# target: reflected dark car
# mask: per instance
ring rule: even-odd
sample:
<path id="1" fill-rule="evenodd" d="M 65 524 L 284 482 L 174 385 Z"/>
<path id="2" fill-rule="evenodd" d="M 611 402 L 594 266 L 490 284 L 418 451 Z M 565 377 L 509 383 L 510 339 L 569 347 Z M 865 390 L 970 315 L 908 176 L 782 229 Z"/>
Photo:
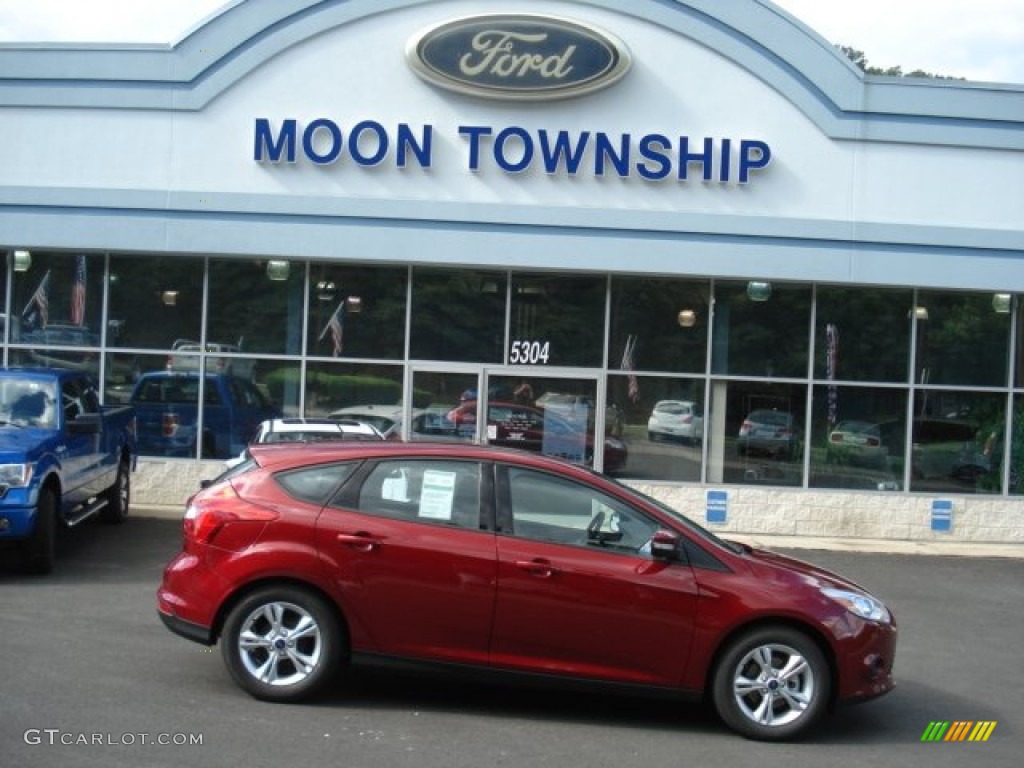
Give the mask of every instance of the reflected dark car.
<path id="1" fill-rule="evenodd" d="M 170 630 L 209 647 L 219 642 L 227 671 L 242 689 L 260 700 L 287 702 L 307 699 L 346 679 L 338 674 L 350 663 L 396 662 L 541 682 L 549 687 L 567 683 L 607 695 L 617 690 L 710 701 L 728 727 L 749 738 L 780 741 L 808 733 L 834 704 L 875 697 L 891 690 L 897 630 L 886 606 L 855 583 L 801 561 L 721 540 L 668 506 L 584 467 L 525 452 L 474 445 L 378 442 L 253 445 L 250 458 L 190 498 L 184 517 L 182 551 L 166 566 L 157 597 L 158 614 Z"/>
<path id="2" fill-rule="evenodd" d="M 798 457 L 800 452 L 801 431 L 793 414 L 788 412 L 771 409 L 758 409 L 750 412 L 743 422 L 739 430 L 738 451 L 741 455 L 762 456 L 792 460 Z"/>
<path id="3" fill-rule="evenodd" d="M 594 443 L 587 414 L 582 411 L 579 420 L 574 421 L 550 409 L 512 402 L 490 401 L 488 405 L 487 432 L 487 444 L 531 451 L 591 466 L 594 455 Z M 624 468 L 629 454 L 626 444 L 618 438 L 606 436 L 604 442 L 604 471 L 613 472 Z M 448 414 L 449 420 L 459 426 L 468 426 L 475 423 L 478 405 L 477 401 L 470 400 L 462 403 Z"/>
<path id="4" fill-rule="evenodd" d="M 23 332 L 17 343 L 35 345 L 28 353 L 33 365 L 91 372 L 96 367 L 98 360 L 98 352 L 90 350 L 69 350 L 52 348 L 57 346 L 76 347 L 98 347 L 100 343 L 100 336 L 84 326 L 52 324 L 43 327 Z"/>

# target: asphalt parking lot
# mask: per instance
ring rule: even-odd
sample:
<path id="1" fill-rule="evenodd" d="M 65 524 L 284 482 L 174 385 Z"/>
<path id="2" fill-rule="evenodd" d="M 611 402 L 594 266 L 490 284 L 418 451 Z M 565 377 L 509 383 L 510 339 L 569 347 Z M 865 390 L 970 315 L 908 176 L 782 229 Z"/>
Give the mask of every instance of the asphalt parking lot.
<path id="1" fill-rule="evenodd" d="M 90 524 L 60 537 L 57 570 L 48 577 L 23 577 L 9 554 L 0 554 L 0 621 L 4 631 L 3 676 L 0 685 L 0 767 L 67 766 L 275 766 L 295 764 L 377 768 L 448 768 L 516 765 L 557 767 L 744 765 L 765 760 L 790 766 L 1016 766 L 1022 745 L 1019 639 L 1024 633 L 1024 560 L 975 557 L 942 557 L 805 550 L 791 553 L 847 574 L 886 600 L 899 620 L 901 636 L 896 665 L 898 690 L 875 702 L 842 710 L 827 719 L 809 739 L 797 744 L 768 745 L 745 741 L 725 729 L 707 708 L 674 702 L 480 684 L 378 671 L 358 671 L 326 699 L 307 705 L 273 705 L 253 701 L 231 683 L 218 654 L 170 634 L 156 617 L 154 595 L 162 567 L 178 548 L 180 523 L 171 515 L 147 516 L 144 509 L 119 528 Z M 996 722 L 986 742 L 921 742 L 925 730 L 934 721 Z"/>

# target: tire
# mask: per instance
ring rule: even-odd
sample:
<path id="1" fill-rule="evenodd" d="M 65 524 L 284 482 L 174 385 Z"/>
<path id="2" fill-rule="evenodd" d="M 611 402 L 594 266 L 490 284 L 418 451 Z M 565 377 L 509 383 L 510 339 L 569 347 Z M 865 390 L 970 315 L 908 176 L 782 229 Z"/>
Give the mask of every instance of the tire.
<path id="1" fill-rule="evenodd" d="M 257 699 L 280 702 L 294 702 L 307 699 L 324 690 L 337 676 L 347 652 L 347 642 L 335 610 L 323 599 L 301 588 L 281 586 L 262 588 L 247 596 L 232 608 L 226 619 L 221 639 L 223 659 L 232 677 L 239 686 Z"/>
<path id="2" fill-rule="evenodd" d="M 732 641 L 720 658 L 713 675 L 712 698 L 718 714 L 728 727 L 747 738 L 762 741 L 779 741 L 791 739 L 814 724 L 825 712 L 830 697 L 831 679 L 829 666 L 824 655 L 815 642 L 802 632 L 784 627 L 767 627 L 749 632 Z"/>
<path id="3" fill-rule="evenodd" d="M 44 487 L 39 492 L 36 508 L 36 518 L 35 527 L 31 536 L 23 546 L 24 568 L 25 572 L 35 574 L 48 574 L 53 570 L 55 559 L 57 500 L 56 494 L 50 489 Z"/>
<path id="4" fill-rule="evenodd" d="M 100 519 L 106 524 L 120 524 L 124 522 L 128 514 L 130 502 L 130 466 L 128 460 L 120 460 L 114 484 L 106 492 L 107 505 L 100 513 Z"/>

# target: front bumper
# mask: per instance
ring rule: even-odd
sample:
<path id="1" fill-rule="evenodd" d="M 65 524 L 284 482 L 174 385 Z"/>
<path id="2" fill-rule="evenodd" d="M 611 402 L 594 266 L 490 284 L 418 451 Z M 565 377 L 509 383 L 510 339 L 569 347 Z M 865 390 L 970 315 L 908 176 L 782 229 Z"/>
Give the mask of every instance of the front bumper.
<path id="1" fill-rule="evenodd" d="M 837 703 L 851 703 L 872 699 L 890 692 L 895 686 L 893 670 L 898 633 L 895 623 L 874 623 L 864 622 L 860 632 L 846 641 L 837 657 L 839 684 L 836 697 Z"/>

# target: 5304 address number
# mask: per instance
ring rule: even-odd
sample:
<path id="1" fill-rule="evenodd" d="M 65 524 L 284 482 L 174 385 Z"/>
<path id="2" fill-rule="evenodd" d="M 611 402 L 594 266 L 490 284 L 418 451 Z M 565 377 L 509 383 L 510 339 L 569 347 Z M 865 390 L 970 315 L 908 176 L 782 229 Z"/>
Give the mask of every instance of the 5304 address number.
<path id="1" fill-rule="evenodd" d="M 550 342 L 522 340 L 516 340 L 511 343 L 509 354 L 509 363 L 515 365 L 528 365 L 547 364 L 549 360 Z"/>

